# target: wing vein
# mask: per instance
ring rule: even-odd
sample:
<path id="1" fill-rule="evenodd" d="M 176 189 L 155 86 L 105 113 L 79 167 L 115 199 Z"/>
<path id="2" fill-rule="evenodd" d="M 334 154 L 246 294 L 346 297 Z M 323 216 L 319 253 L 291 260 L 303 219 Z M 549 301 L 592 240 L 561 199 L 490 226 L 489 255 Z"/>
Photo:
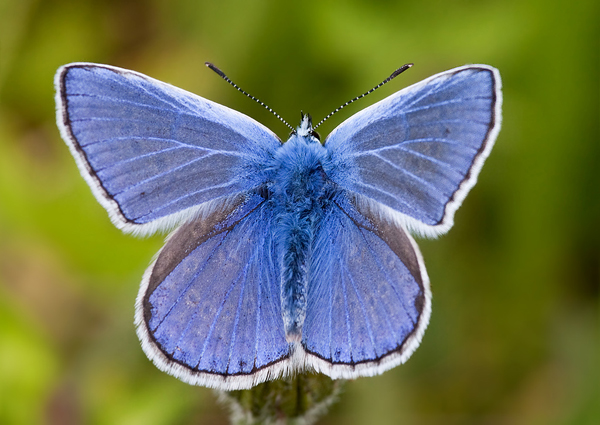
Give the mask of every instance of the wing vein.
<path id="1" fill-rule="evenodd" d="M 432 85 L 431 90 L 426 91 L 423 95 L 415 99 L 411 99 L 411 102 L 406 105 L 407 108 L 413 105 L 428 96 L 433 95 L 441 91 L 452 87 L 457 84 L 463 80 L 455 79 L 448 78 L 440 81 L 439 79 Z"/>
<path id="2" fill-rule="evenodd" d="M 438 190 L 433 184 L 419 176 L 405 169 L 400 167 L 388 159 L 383 157 L 378 154 L 373 154 L 373 155 L 402 173 L 420 182 L 436 191 Z"/>
<path id="3" fill-rule="evenodd" d="M 387 196 L 398 202 L 402 203 L 406 208 L 409 211 L 416 216 L 418 216 L 415 208 L 402 199 L 398 198 L 394 195 L 382 189 L 369 184 L 362 181 L 358 181 L 354 183 L 357 186 L 361 186 L 365 188 L 373 191 L 382 193 L 382 194 Z M 368 197 L 370 195 L 363 195 Z"/>
<path id="4" fill-rule="evenodd" d="M 388 284 L 389 284 L 403 306 L 404 306 L 404 302 L 400 297 L 395 286 L 391 283 L 392 281 L 386 269 L 377 258 L 376 254 L 374 250 L 365 237 L 363 232 L 359 228 L 360 233 L 374 260 L 379 267 L 384 273 Z M 379 304 L 385 312 L 384 318 L 387 325 L 395 340 L 398 340 L 397 334 L 391 323 L 388 318 L 389 314 L 388 308 L 383 302 L 382 297 L 377 297 Z"/>
<path id="5" fill-rule="evenodd" d="M 262 278 L 257 285 L 257 295 L 256 310 L 257 314 L 256 315 L 255 338 L 254 356 L 253 369 L 256 369 L 257 365 L 256 364 L 258 358 L 260 334 L 259 335 L 261 321 L 262 305 L 262 291 L 261 284 Z M 262 258 L 261 261 L 261 270 L 265 270 L 262 266 Z"/>
<path id="6" fill-rule="evenodd" d="M 247 279 L 242 279 L 241 284 L 242 286 L 240 290 L 240 295 L 237 308 L 233 326 L 231 340 L 228 355 L 228 359 L 227 366 L 225 370 L 226 375 L 228 373 L 231 360 L 233 353 L 233 348 L 234 344 L 237 334 L 237 330 L 239 322 L 239 317 L 243 302 L 246 280 Z"/>
<path id="7" fill-rule="evenodd" d="M 179 149 L 185 149 L 184 147 L 174 146 L 157 151 L 151 152 L 141 155 L 136 156 L 118 161 L 106 166 L 95 169 L 96 173 L 102 172 L 102 171 L 114 168 L 114 167 L 133 162 L 141 159 L 148 158 L 153 156 L 162 154 Z"/>
<path id="8" fill-rule="evenodd" d="M 199 359 L 194 368 L 198 368 L 199 365 L 205 353 L 215 328 L 216 324 L 225 305 L 228 299 L 231 292 L 238 282 L 242 280 L 242 276 L 247 270 L 248 266 L 252 261 L 257 253 L 254 251 L 244 266 L 240 270 L 237 276 L 233 279 L 231 284 L 226 293 L 218 309 L 212 322 L 205 340 L 200 354 Z M 230 251 L 227 258 L 229 259 L 233 253 L 237 253 L 239 249 L 245 238 L 240 238 L 237 245 L 236 249 Z"/>
<path id="9" fill-rule="evenodd" d="M 175 139 L 170 138 L 166 138 L 145 136 L 137 136 L 133 136 L 115 137 L 104 139 L 96 140 L 85 145 L 81 145 L 84 149 L 97 144 L 110 142 L 117 141 L 134 141 L 141 140 L 142 142 L 153 141 L 171 143 L 179 145 L 175 147 L 181 147 L 199 150 L 204 151 L 213 151 L 217 153 L 231 154 L 231 151 L 220 150 L 212 148 L 209 148 L 202 146 L 185 143 Z"/>
<path id="10" fill-rule="evenodd" d="M 216 324 L 225 305 L 231 292 L 238 282 L 241 274 L 241 272 L 239 273 L 235 280 L 233 280 L 224 297 L 217 311 L 209 329 L 209 331 L 206 337 L 200 354 L 197 362 L 192 369 L 198 369 L 199 365 L 203 358 L 215 328 Z"/>
<path id="11" fill-rule="evenodd" d="M 373 350 L 375 352 L 375 356 L 378 357 L 378 352 L 377 354 L 376 347 L 374 337 L 372 332 L 371 325 L 370 321 L 367 315 L 363 300 L 357 289 L 351 274 L 348 268 L 346 266 L 345 270 L 348 276 L 349 281 L 359 302 L 364 319 L 368 334 L 372 344 Z"/>
<path id="12" fill-rule="evenodd" d="M 369 243 L 366 238 L 363 232 L 361 230 L 361 234 L 373 258 L 383 272 L 388 282 L 389 283 L 393 281 L 390 277 L 386 267 L 385 268 L 377 258 L 375 251 Z M 409 318 L 414 325 L 416 322 L 408 313 L 408 309 L 406 305 L 404 297 L 398 292 L 398 288 L 392 284 L 389 286 L 391 286 L 398 299 L 402 305 L 404 309 L 405 313 Z M 394 252 L 397 258 L 404 264 L 401 258 Z"/>
<path id="13" fill-rule="evenodd" d="M 443 123 L 455 123 L 462 124 L 466 122 L 481 125 L 489 128 L 489 123 L 487 123 L 477 120 L 469 118 L 464 118 L 456 119 L 444 119 L 427 121 L 412 125 L 413 127 L 426 126 Z"/>
<path id="14" fill-rule="evenodd" d="M 169 174 L 175 172 L 192 164 L 199 161 L 204 160 L 210 157 L 219 154 L 217 153 L 210 153 L 204 156 L 195 158 L 183 164 L 178 165 L 178 166 L 162 172 L 142 180 L 133 185 L 129 186 L 124 189 L 113 194 L 113 198 L 127 191 L 129 191 L 141 185 Z"/>
<path id="15" fill-rule="evenodd" d="M 140 216 L 136 219 L 138 222 L 143 221 L 144 218 L 152 214 L 156 214 L 157 212 L 165 209 L 172 205 L 185 199 L 201 193 L 220 188 L 225 188 L 233 185 L 237 182 L 234 181 L 223 184 L 210 186 L 200 190 L 195 191 L 179 197 L 168 202 L 164 204 L 159 207 L 154 208 L 153 210 L 146 214 Z"/>
<path id="16" fill-rule="evenodd" d="M 196 279 L 203 270 L 206 265 L 223 242 L 227 233 L 228 232 L 221 233 L 221 240 L 216 243 L 212 250 L 207 257 L 203 262 L 197 265 L 198 269 L 194 275 L 190 278 L 188 284 L 183 288 L 175 301 L 164 316 L 155 327 L 152 331 L 155 332 L 170 315 L 173 310 L 179 303 L 191 287 Z"/>
<path id="17" fill-rule="evenodd" d="M 403 146 L 398 146 L 397 148 L 411 155 L 413 155 L 431 162 L 446 168 L 450 170 L 458 172 L 464 177 L 464 174 L 447 162 L 441 161 L 436 158 L 426 155 L 420 152 L 409 149 Z"/>
<path id="18" fill-rule="evenodd" d="M 171 103 L 167 102 L 163 99 L 155 96 L 153 97 L 175 109 L 160 108 L 160 107 L 148 104 L 124 99 L 118 97 L 94 94 L 78 93 L 71 93 L 67 95 L 70 97 L 83 97 L 99 99 L 107 102 L 108 103 L 122 103 L 131 105 L 143 108 L 153 109 L 162 112 L 166 111 L 171 112 L 178 114 L 182 114 L 198 118 L 198 116 L 187 112 L 183 112 Z M 148 93 L 152 96 L 147 90 L 144 90 Z"/>
<path id="19" fill-rule="evenodd" d="M 389 145 L 383 146 L 378 148 L 356 152 L 352 153 L 352 156 L 357 157 L 365 156 L 388 150 L 397 148 L 405 144 L 432 143 L 443 143 L 461 147 L 467 148 L 471 150 L 476 150 L 478 149 L 471 148 L 456 140 L 437 137 L 425 137 L 427 138 L 410 139 L 401 141 L 401 142 Z"/>
<path id="20" fill-rule="evenodd" d="M 344 275 L 340 273 L 340 282 L 343 296 L 344 300 L 345 316 L 346 326 L 348 339 L 349 351 L 351 360 L 352 362 L 353 356 L 352 339 L 350 327 L 350 316 L 348 308 L 348 304 L 346 292 L 346 286 L 344 283 Z M 340 269 L 343 269 L 344 267 L 342 263 L 342 257 L 339 261 L 340 265 Z"/>
<path id="21" fill-rule="evenodd" d="M 442 101 L 423 106 L 412 109 L 409 109 L 402 112 L 405 114 L 431 109 L 440 106 L 444 106 L 450 104 L 454 104 L 468 101 L 472 100 L 489 99 L 491 98 L 488 96 L 475 96 L 471 97 L 465 98 L 460 98 Z"/>

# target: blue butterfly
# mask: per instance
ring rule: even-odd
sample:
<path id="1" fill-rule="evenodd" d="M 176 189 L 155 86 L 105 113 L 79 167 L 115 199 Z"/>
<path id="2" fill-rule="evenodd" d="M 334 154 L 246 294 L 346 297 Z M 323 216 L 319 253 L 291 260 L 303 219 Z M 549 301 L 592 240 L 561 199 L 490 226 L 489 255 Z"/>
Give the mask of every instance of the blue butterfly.
<path id="1" fill-rule="evenodd" d="M 475 182 L 499 132 L 501 117 L 501 84 L 498 70 L 486 65 L 470 65 L 443 72 L 400 91 L 348 118 L 321 143 L 307 114 L 284 144 L 271 130 L 243 114 L 136 72 L 93 63 L 73 63 L 60 68 L 55 76 L 58 127 L 87 183 L 118 229 L 141 236 L 175 228 L 144 275 L 136 305 L 135 322 L 144 352 L 160 369 L 188 383 L 226 390 L 249 388 L 264 381 L 308 370 L 324 373 L 334 379 L 377 375 L 406 361 L 418 346 L 430 318 L 431 300 L 429 281 L 420 251 L 408 231 L 432 238 L 452 228 L 454 214 Z"/>

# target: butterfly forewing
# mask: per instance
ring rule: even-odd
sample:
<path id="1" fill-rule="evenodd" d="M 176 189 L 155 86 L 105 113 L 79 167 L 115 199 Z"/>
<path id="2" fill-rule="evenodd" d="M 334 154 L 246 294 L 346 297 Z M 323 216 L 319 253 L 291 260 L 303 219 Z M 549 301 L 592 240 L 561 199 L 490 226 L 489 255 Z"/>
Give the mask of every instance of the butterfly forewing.
<path id="1" fill-rule="evenodd" d="M 501 97 L 499 73 L 494 68 L 483 65 L 472 65 L 444 72 L 400 91 L 352 116 L 331 133 L 325 144 L 332 158 L 332 166 L 343 171 L 334 176 L 338 184 L 401 213 L 403 223 L 416 232 L 426 235 L 435 235 L 446 232 L 453 225 L 453 214 L 476 181 L 478 173 L 494 142 L 499 130 Z"/>
<path id="2" fill-rule="evenodd" d="M 86 64 L 72 64 L 59 69 L 56 77 L 58 122 L 62 135 L 77 160 L 80 169 L 99 200 L 108 210 L 114 223 L 124 230 L 139 233 L 150 233 L 158 229 L 171 227 L 193 215 L 193 208 L 212 200 L 251 189 L 264 182 L 265 165 L 280 143 L 275 135 L 259 123 L 233 110 L 138 73 L 104 65 Z"/>

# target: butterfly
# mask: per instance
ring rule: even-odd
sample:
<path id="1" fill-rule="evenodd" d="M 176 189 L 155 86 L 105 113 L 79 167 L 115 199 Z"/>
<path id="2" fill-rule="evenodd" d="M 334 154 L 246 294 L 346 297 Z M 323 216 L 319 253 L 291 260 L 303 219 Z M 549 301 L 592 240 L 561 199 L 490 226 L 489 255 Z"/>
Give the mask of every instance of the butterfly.
<path id="1" fill-rule="evenodd" d="M 302 116 L 301 122 L 284 143 L 269 129 L 244 114 L 136 72 L 94 63 L 72 63 L 59 68 L 55 78 L 58 127 L 82 174 L 113 223 L 125 232 L 141 236 L 175 228 L 144 275 L 135 308 L 135 325 L 144 351 L 158 368 L 190 384 L 226 390 L 246 389 L 265 381 L 305 371 L 317 371 L 335 379 L 377 375 L 406 361 L 419 345 L 431 314 L 430 282 L 419 249 L 410 233 L 431 238 L 451 229 L 455 213 L 474 184 L 500 130 L 502 94 L 499 70 L 487 65 L 469 65 L 442 72 L 383 99 L 346 119 L 321 143 L 308 114 Z"/>

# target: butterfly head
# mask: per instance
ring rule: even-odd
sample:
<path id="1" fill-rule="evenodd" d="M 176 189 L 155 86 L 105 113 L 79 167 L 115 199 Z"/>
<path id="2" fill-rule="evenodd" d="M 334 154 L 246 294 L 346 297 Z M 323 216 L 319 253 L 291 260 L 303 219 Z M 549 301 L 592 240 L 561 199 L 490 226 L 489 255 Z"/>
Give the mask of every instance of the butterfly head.
<path id="1" fill-rule="evenodd" d="M 313 138 L 320 142 L 320 136 L 317 132 L 313 130 L 312 123 L 312 118 L 309 113 L 305 114 L 301 111 L 301 121 L 295 132 L 298 136 L 311 139 Z"/>

